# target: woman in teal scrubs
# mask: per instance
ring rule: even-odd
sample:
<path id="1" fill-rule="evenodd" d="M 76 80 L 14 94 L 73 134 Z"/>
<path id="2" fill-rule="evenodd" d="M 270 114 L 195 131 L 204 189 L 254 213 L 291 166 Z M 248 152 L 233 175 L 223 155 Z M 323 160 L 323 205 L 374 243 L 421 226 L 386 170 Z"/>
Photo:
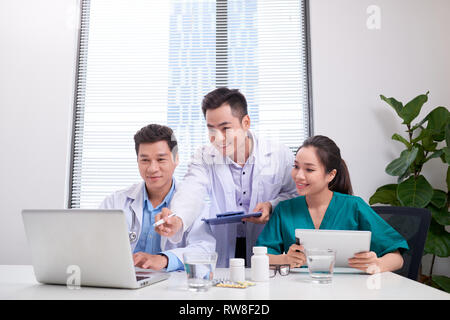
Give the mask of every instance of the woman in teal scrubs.
<path id="1" fill-rule="evenodd" d="M 369 273 L 399 270 L 402 266 L 404 261 L 398 249 L 408 249 L 407 243 L 403 237 L 373 211 L 367 203 L 359 197 L 353 195 L 350 179 L 347 167 L 340 155 L 340 150 L 332 140 L 324 136 L 315 136 L 306 140 L 302 146 L 298 149 L 292 171 L 292 177 L 296 184 L 297 191 L 300 196 L 279 203 L 256 242 L 256 246 L 267 246 L 270 264 L 288 264 L 292 267 L 299 267 L 306 263 L 303 246 L 295 244 L 295 229 L 367 230 L 372 232 L 370 251 L 357 254 L 349 260 L 349 266 Z"/>

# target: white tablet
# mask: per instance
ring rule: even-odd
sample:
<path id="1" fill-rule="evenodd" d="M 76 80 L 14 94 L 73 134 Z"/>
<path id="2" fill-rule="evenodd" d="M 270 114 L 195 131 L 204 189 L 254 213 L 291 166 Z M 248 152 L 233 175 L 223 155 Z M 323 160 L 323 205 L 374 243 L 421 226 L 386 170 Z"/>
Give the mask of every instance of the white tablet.
<path id="1" fill-rule="evenodd" d="M 366 251 L 370 251 L 371 231 L 340 230 L 329 230 L 307 229 L 295 229 L 295 236 L 304 247 L 306 249 L 310 248 L 327 249 L 332 249 L 336 250 L 336 258 L 335 267 L 348 267 L 348 259 L 353 257 L 357 253 Z"/>

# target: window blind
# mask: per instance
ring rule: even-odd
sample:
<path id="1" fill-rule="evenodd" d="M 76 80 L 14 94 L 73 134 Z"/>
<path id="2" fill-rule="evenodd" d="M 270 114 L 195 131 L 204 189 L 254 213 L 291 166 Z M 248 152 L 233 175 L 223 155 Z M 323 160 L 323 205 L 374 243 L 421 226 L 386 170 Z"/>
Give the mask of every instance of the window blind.
<path id="1" fill-rule="evenodd" d="M 150 123 L 166 124 L 174 130 L 179 146 L 180 164 L 175 172 L 176 179 L 181 180 L 185 173 L 192 154 L 200 146 L 208 143 L 208 136 L 201 108 L 202 97 L 215 88 L 222 86 L 239 89 L 247 98 L 252 130 L 255 134 L 284 143 L 294 151 L 310 133 L 309 111 L 306 15 L 305 1 L 283 0 L 216 0 L 177 0 L 159 1 L 137 0 L 86 0 L 82 2 L 81 24 L 74 119 L 73 146 L 69 203 L 70 208 L 95 208 L 109 194 L 141 180 L 137 166 L 133 135 L 142 127 Z"/>

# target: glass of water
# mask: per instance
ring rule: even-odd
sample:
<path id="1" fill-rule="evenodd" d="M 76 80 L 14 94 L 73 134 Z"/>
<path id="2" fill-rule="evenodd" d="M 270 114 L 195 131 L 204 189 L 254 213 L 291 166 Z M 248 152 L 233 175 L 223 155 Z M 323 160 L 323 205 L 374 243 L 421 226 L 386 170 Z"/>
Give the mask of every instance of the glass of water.
<path id="1" fill-rule="evenodd" d="M 306 256 L 309 273 L 311 278 L 313 282 L 320 283 L 330 283 L 332 280 L 333 273 L 336 257 L 336 251 L 333 249 L 306 249 Z"/>
<path id="2" fill-rule="evenodd" d="M 211 287 L 214 276 L 215 269 L 217 260 L 217 253 L 191 253 L 187 252 L 183 254 L 185 270 L 187 275 L 188 289 L 191 291 L 207 291 Z"/>

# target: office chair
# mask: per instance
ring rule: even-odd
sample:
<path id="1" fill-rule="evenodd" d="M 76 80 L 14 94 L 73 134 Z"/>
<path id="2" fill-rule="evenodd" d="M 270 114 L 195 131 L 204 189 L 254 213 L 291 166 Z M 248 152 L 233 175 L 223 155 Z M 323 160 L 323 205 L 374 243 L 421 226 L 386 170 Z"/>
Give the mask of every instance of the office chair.
<path id="1" fill-rule="evenodd" d="M 431 219 L 431 213 L 428 209 L 408 207 L 382 206 L 372 206 L 372 209 L 383 219 L 405 238 L 410 249 L 406 251 L 400 251 L 403 257 L 404 261 L 403 267 L 395 272 L 395 273 L 416 281 L 418 280 L 418 275 L 428 230 Z"/>

